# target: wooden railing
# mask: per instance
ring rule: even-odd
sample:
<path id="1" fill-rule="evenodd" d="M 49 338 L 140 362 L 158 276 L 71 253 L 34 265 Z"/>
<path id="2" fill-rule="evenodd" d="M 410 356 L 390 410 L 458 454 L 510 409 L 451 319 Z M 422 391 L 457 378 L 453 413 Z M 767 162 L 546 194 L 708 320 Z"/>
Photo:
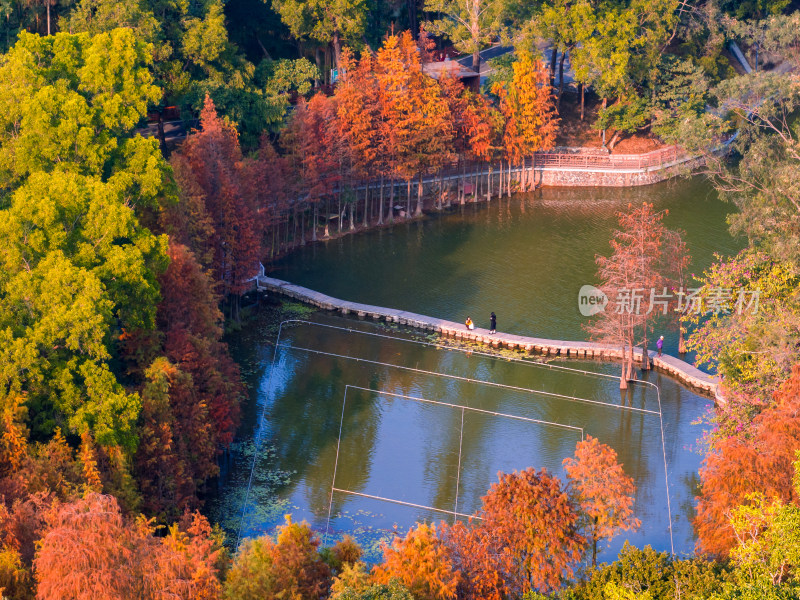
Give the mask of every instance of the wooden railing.
<path id="1" fill-rule="evenodd" d="M 535 167 L 558 168 L 604 169 L 613 170 L 640 169 L 658 167 L 672 163 L 687 155 L 674 145 L 643 154 L 599 154 L 577 153 L 560 153 L 540 152 L 535 155 Z"/>

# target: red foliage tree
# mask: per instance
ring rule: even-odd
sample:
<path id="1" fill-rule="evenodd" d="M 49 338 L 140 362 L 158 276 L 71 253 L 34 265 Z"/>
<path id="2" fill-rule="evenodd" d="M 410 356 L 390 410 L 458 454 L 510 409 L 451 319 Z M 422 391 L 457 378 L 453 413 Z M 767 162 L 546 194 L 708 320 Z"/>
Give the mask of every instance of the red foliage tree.
<path id="1" fill-rule="evenodd" d="M 203 271 L 191 252 L 181 244 L 171 243 L 169 247 L 170 264 L 160 279 L 162 298 L 157 314 L 157 325 L 163 336 L 163 356 L 155 359 L 145 371 L 147 382 L 142 390 L 143 419 L 136 459 L 136 471 L 148 510 L 163 516 L 166 511 L 174 516 L 185 508 L 196 506 L 196 487 L 219 471 L 216 462 L 217 453 L 231 443 L 239 418 L 239 400 L 244 397 L 239 372 L 222 341 L 221 316 L 209 275 Z"/>
<path id="2" fill-rule="evenodd" d="M 752 422 L 749 435 L 731 436 L 718 441 L 707 455 L 700 470 L 701 488 L 694 525 L 698 540 L 698 551 L 725 558 L 736 543 L 730 518 L 735 507 L 750 505 L 750 496 L 756 492 L 762 493 L 766 499 L 775 498 L 787 503 L 800 504 L 793 483 L 795 454 L 800 448 L 800 365 L 795 365 L 791 376 L 774 395 L 775 404 L 763 410 Z"/>
<path id="3" fill-rule="evenodd" d="M 597 544 L 599 539 L 610 539 L 623 530 L 632 530 L 640 527 L 640 521 L 633 516 L 634 495 L 636 490 L 633 478 L 625 474 L 621 464 L 617 463 L 617 454 L 613 449 L 588 435 L 587 439 L 577 443 L 574 458 L 566 458 L 563 462 L 570 484 L 570 492 L 584 518 L 584 527 L 592 547 L 592 564 L 596 567 Z"/>
<path id="4" fill-rule="evenodd" d="M 248 280 L 257 273 L 261 252 L 262 232 L 252 195 L 245 187 L 246 180 L 242 175 L 242 156 L 235 127 L 218 116 L 213 101 L 207 96 L 200 116 L 201 130 L 188 138 L 181 148 L 180 157 L 175 162 L 175 173 L 180 188 L 185 190 L 184 196 L 193 199 L 192 204 L 177 215 L 164 221 L 178 224 L 192 217 L 192 222 L 174 230 L 178 240 L 203 255 L 205 245 L 211 249 L 211 265 L 215 283 L 220 293 L 231 301 L 231 316 L 238 320 L 238 297 L 249 288 Z"/>
<path id="5" fill-rule="evenodd" d="M 643 368 L 649 368 L 649 357 L 647 353 L 647 337 L 653 323 L 653 316 L 648 314 L 651 289 L 659 294 L 659 288 L 668 287 L 671 281 L 669 274 L 675 270 L 668 265 L 671 258 L 664 254 L 664 245 L 669 239 L 672 247 L 677 248 L 676 241 L 677 231 L 670 234 L 663 224 L 664 211 L 654 212 L 652 204 L 644 203 L 639 207 L 628 206 L 628 211 L 618 213 L 619 227 L 614 233 L 611 241 L 612 253 L 609 257 L 597 256 L 599 287 L 608 297 L 608 304 L 587 329 L 594 339 L 622 348 L 623 360 L 620 388 L 625 390 L 633 376 L 633 357 L 634 347 L 641 342 L 643 346 Z"/>

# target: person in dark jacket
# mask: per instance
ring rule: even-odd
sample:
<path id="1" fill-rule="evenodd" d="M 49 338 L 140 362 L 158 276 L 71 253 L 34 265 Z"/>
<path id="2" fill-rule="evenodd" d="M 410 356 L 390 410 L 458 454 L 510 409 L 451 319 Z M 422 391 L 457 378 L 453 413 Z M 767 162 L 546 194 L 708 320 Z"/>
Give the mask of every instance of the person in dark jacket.
<path id="1" fill-rule="evenodd" d="M 494 312 L 491 312 L 490 319 L 490 329 L 489 333 L 492 334 L 496 333 L 496 316 Z"/>

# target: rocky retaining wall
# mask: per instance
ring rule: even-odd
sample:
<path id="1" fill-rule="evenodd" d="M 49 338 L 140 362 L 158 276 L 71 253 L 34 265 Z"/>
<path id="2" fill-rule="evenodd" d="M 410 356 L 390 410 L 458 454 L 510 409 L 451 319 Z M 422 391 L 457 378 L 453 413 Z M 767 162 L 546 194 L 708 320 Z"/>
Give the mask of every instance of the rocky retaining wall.
<path id="1" fill-rule="evenodd" d="M 564 168 L 534 168 L 536 184 L 541 186 L 582 187 L 596 186 L 601 187 L 622 187 L 641 186 L 653 184 L 669 179 L 695 169 L 703 164 L 703 159 L 698 157 L 679 161 L 659 167 L 625 170 L 578 169 Z"/>

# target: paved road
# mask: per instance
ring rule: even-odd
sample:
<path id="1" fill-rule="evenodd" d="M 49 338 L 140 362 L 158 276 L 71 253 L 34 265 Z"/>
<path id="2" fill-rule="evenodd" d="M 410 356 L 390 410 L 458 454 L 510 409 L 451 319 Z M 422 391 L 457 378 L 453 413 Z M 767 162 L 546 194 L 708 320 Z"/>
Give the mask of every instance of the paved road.
<path id="1" fill-rule="evenodd" d="M 183 121 L 170 121 L 164 122 L 164 128 L 165 138 L 167 142 L 171 141 L 184 139 L 187 135 L 187 129 Z M 157 137 L 158 128 L 157 123 L 150 123 L 145 127 L 137 129 L 136 132 L 145 137 Z M 188 127 L 197 127 L 198 123 L 190 123 Z"/>
<path id="2" fill-rule="evenodd" d="M 485 82 L 486 77 L 492 72 L 491 65 L 487 62 L 494 58 L 513 52 L 514 48 L 510 46 L 495 45 L 480 52 L 481 62 L 480 68 L 481 84 Z M 567 56 L 564 66 L 564 84 L 568 85 L 574 82 L 574 74 L 571 68 L 569 57 Z M 550 59 L 553 49 L 546 44 L 542 44 L 539 48 L 544 57 L 545 64 L 549 64 Z M 472 66 L 472 55 L 457 59 L 458 63 L 469 68 Z M 556 80 L 555 85 L 559 84 L 557 68 L 556 75 Z"/>

